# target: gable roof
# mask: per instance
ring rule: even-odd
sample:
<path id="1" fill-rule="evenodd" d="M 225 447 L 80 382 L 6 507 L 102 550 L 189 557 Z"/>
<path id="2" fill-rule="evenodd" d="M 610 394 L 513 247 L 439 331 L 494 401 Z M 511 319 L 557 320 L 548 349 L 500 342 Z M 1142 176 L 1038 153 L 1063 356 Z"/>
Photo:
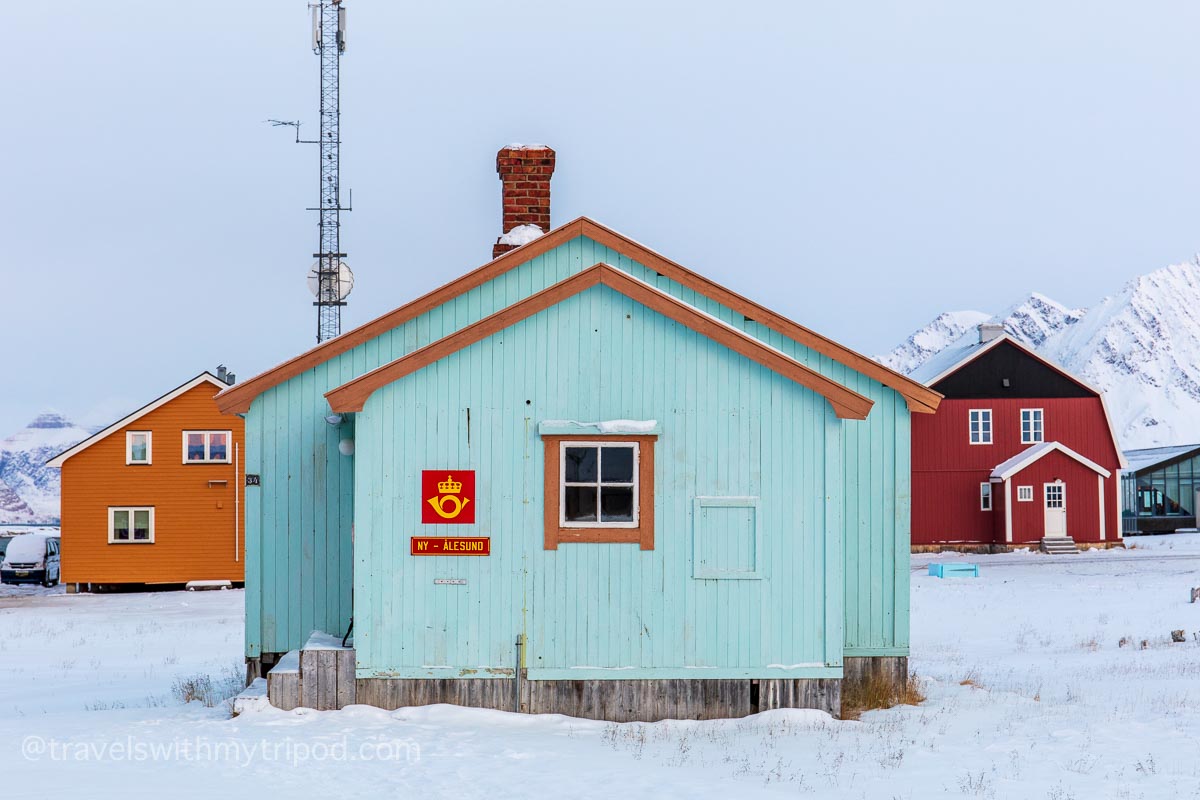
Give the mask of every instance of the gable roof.
<path id="1" fill-rule="evenodd" d="M 955 344 L 939 353 L 912 372 L 910 376 L 929 386 L 933 386 L 988 352 L 1004 343 L 1008 344 L 1099 398 L 1107 426 L 1116 452 L 1119 469 L 1127 469 L 1127 464 L 1119 443 L 1104 393 L 1034 351 L 1005 332 L 995 339 L 981 345 L 972 334 L 966 334 Z"/>
<path id="2" fill-rule="evenodd" d="M 733 292 L 669 260 L 641 244 L 585 217 L 581 217 L 509 252 L 451 282 L 374 320 L 323 343 L 263 373 L 221 392 L 217 397 L 218 408 L 224 413 L 245 413 L 259 394 L 439 306 L 574 238 L 587 237 L 799 343 L 895 390 L 904 397 L 910 412 L 934 413 L 942 396 L 920 382 L 892 370 Z"/>
<path id="3" fill-rule="evenodd" d="M 1006 480 L 1024 469 L 1028 466 L 1053 452 L 1060 452 L 1082 464 L 1105 478 L 1111 475 L 1110 471 L 1083 456 L 1060 442 L 1053 441 L 1037 444 L 1027 449 L 996 466 L 991 475 L 992 480 Z"/>
<path id="4" fill-rule="evenodd" d="M 129 415 L 112 424 L 47 461 L 45 466 L 61 468 L 66 460 L 157 409 L 165 405 L 186 392 L 206 382 L 221 388 L 228 388 L 226 383 L 206 371 L 179 386 Z"/>
<path id="5" fill-rule="evenodd" d="M 693 330 L 825 397 L 840 419 L 865 419 L 874 402 L 804 365 L 758 339 L 608 264 L 598 263 L 591 267 L 417 350 L 360 376 L 325 394 L 335 413 L 361 411 L 367 399 L 377 389 L 469 346 L 585 290 L 598 285 L 604 285 Z"/>
<path id="6" fill-rule="evenodd" d="M 969 333 L 961 337 L 959 341 L 939 353 L 912 372 L 909 376 L 929 386 L 934 386 L 986 353 L 999 346 L 1006 343 L 1091 393 L 1101 395 L 1099 391 L 1065 369 L 1042 356 L 1032 349 L 1006 333 L 986 343 L 981 344 L 975 335 Z"/>

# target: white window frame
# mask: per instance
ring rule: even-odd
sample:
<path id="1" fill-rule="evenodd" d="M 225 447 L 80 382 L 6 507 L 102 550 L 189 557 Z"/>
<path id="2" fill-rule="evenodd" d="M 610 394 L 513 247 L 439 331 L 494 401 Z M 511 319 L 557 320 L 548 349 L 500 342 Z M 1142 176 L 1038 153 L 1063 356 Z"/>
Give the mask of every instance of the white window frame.
<path id="1" fill-rule="evenodd" d="M 639 527 L 640 471 L 640 443 L 636 441 L 618 440 L 602 441 L 592 440 L 560 442 L 559 472 L 558 480 L 559 488 L 559 523 L 561 528 L 620 528 L 631 529 Z M 632 521 L 602 521 L 599 493 L 601 486 L 624 487 L 632 487 L 633 491 Z M 581 482 L 572 482 L 568 484 L 566 480 L 566 451 L 567 447 L 598 448 L 597 477 L 595 483 Z M 568 486 L 597 487 L 596 521 L 570 521 L 566 519 L 566 506 L 565 493 Z M 631 482 L 602 482 L 602 472 L 603 448 L 633 448 L 633 469 Z"/>
<path id="2" fill-rule="evenodd" d="M 968 422 L 968 429 L 969 443 L 974 446 L 977 445 L 991 445 L 993 442 L 993 422 L 992 409 L 988 408 L 982 408 L 978 409 L 969 409 Z M 976 415 L 978 415 L 979 430 L 979 441 L 975 440 L 972 428 L 976 421 Z M 986 414 L 986 439 L 984 439 L 984 420 Z"/>
<path id="3" fill-rule="evenodd" d="M 1060 508 L 1066 510 L 1066 505 L 1065 499 L 1066 491 L 1066 486 L 1065 482 L 1059 481 L 1044 483 L 1043 504 L 1043 509 Z M 1049 496 L 1052 488 L 1059 490 L 1060 500 L 1061 505 L 1053 507 L 1049 505 L 1050 500 Z"/>
<path id="4" fill-rule="evenodd" d="M 122 506 L 122 507 L 108 507 L 108 544 L 153 544 L 155 540 L 155 506 Z M 133 539 L 134 521 L 134 514 L 138 511 L 149 511 L 149 539 Z M 115 539 L 115 513 L 121 511 L 129 512 L 129 523 L 130 539 Z"/>
<path id="5" fill-rule="evenodd" d="M 1017 498 L 1018 502 L 1033 502 L 1034 498 L 1034 487 L 1031 485 L 1018 485 Z"/>
<path id="6" fill-rule="evenodd" d="M 1026 408 L 1020 410 L 1021 444 L 1036 444 L 1045 442 L 1044 410 L 1040 408 Z M 1028 414 L 1029 420 L 1029 436 L 1026 435 L 1026 418 Z M 1034 423 L 1036 418 L 1036 427 Z"/>
<path id="7" fill-rule="evenodd" d="M 993 494 L 991 482 L 981 482 L 980 487 L 980 511 L 990 512 L 993 508 Z"/>
<path id="8" fill-rule="evenodd" d="M 199 430 L 194 429 L 182 431 L 182 458 L 183 464 L 227 464 L 232 463 L 231 457 L 233 448 L 232 431 L 228 430 Z M 197 434 L 205 435 L 204 442 L 205 458 L 200 460 L 188 460 L 188 436 Z M 226 438 L 226 459 L 209 459 L 210 445 L 210 437 L 214 434 L 224 434 Z"/>
<path id="9" fill-rule="evenodd" d="M 126 436 L 126 465 L 152 465 L 152 431 L 145 430 L 143 431 L 127 431 Z M 145 460 L 135 460 L 132 455 L 133 439 L 134 435 L 144 435 L 146 438 L 146 456 Z"/>

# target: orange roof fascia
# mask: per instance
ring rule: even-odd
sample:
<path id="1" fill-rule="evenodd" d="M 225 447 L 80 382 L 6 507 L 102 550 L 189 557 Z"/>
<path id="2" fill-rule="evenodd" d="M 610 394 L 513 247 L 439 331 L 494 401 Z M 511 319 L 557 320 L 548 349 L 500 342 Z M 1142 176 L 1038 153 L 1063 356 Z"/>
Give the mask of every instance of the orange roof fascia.
<path id="1" fill-rule="evenodd" d="M 943 395 L 926 386 L 752 301 L 660 255 L 641 244 L 586 218 L 581 218 L 584 235 L 614 250 L 731 309 L 765 325 L 771 329 L 880 382 L 904 396 L 910 411 L 917 413 L 935 413 Z"/>
<path id="2" fill-rule="evenodd" d="M 662 256 L 643 245 L 585 217 L 580 217 L 527 244 L 506 253 L 465 275 L 409 303 L 218 394 L 216 402 L 224 413 L 246 413 L 257 395 L 285 381 L 445 303 L 578 236 L 585 236 L 670 278 L 674 281 L 765 325 L 769 328 L 892 388 L 905 398 L 909 410 L 915 413 L 934 413 L 942 396 L 928 387 L 804 327 Z"/>
<path id="3" fill-rule="evenodd" d="M 339 336 L 328 340 L 299 355 L 218 394 L 216 400 L 219 409 L 225 414 L 247 413 L 252 402 L 259 394 L 397 327 L 435 308 L 580 235 L 582 220 L 576 220 L 550 232 L 527 244 L 517 248 L 419 298 Z"/>
<path id="4" fill-rule="evenodd" d="M 325 394 L 333 411 L 340 413 L 361 411 L 366 401 L 376 390 L 488 337 L 589 288 L 604 285 L 693 330 L 823 396 L 839 418 L 861 420 L 866 418 L 874 402 L 796 361 L 780 351 L 741 331 L 607 264 L 599 263 L 591 267 L 428 345 L 354 379 Z"/>

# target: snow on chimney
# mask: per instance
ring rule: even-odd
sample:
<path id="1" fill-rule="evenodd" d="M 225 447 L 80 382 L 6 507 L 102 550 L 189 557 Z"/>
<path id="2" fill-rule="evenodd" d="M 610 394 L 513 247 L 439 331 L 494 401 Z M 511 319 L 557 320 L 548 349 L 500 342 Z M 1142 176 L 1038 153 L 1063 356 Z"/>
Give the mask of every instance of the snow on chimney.
<path id="1" fill-rule="evenodd" d="M 982 323 L 978 325 L 979 341 L 980 344 L 985 344 L 1001 337 L 1005 333 L 1004 325 L 1000 323 Z"/>
<path id="2" fill-rule="evenodd" d="M 493 258 L 535 239 L 550 230 L 550 180 L 555 168 L 555 151 L 545 144 L 511 144 L 497 151 L 496 168 L 502 182 L 502 235 L 493 246 Z"/>

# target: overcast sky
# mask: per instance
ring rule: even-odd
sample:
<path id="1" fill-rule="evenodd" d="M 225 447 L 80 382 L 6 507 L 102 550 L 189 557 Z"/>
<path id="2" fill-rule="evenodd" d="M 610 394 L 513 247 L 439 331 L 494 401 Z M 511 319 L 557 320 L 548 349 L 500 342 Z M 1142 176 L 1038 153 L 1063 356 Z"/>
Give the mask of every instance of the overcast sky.
<path id="1" fill-rule="evenodd" d="M 552 210 L 555 224 L 586 214 L 858 351 L 881 353 L 944 309 L 999 310 L 1034 289 L 1073 306 L 1090 305 L 1137 274 L 1190 258 L 1200 247 L 1199 5 L 1193 2 L 758 2 L 421 2 L 347 0 L 349 47 L 342 61 L 343 189 L 353 189 L 355 211 L 343 217 L 342 246 L 357 277 L 342 329 L 362 323 L 487 261 L 501 222 L 494 152 L 509 141 L 546 142 L 558 151 Z M 59 409 L 91 425 L 111 421 L 219 362 L 246 378 L 313 345 L 316 316 L 304 281 L 316 240 L 316 151 L 263 122 L 270 117 L 302 119 L 316 131 L 317 73 L 304 0 L 207 3 L 60 0 L 5 5 L 2 223 L 0 437 L 45 408 Z"/>

